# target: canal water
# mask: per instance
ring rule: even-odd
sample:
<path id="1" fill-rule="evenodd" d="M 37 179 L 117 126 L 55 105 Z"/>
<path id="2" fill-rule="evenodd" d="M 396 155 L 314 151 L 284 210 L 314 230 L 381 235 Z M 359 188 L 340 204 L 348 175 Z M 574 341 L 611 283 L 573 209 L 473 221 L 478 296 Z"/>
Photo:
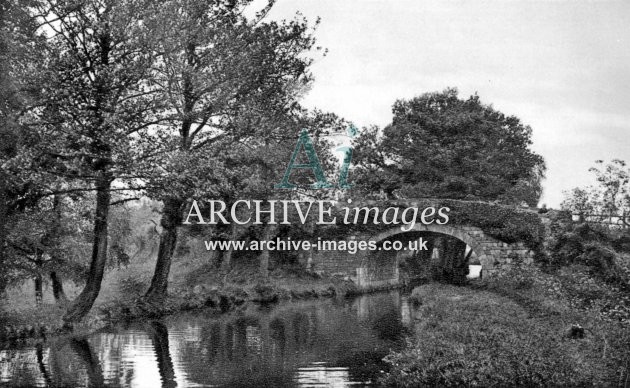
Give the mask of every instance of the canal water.
<path id="1" fill-rule="evenodd" d="M 159 320 L 113 327 L 86 337 L 61 339 L 48 342 L 40 346 L 0 349 L 0 386 L 141 387 L 319 387 L 369 386 L 388 366 L 381 360 L 388 352 L 404 346 L 404 338 L 410 332 L 412 311 L 405 295 L 397 291 L 362 296 L 352 299 L 327 299 L 284 303 L 272 306 L 249 305 L 245 311 L 217 315 L 207 312 L 180 315 Z"/>

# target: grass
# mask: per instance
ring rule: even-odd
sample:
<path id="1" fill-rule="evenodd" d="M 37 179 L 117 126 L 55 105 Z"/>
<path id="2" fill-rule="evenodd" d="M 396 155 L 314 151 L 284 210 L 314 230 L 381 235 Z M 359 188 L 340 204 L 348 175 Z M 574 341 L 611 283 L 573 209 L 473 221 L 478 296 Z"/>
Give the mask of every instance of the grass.
<path id="1" fill-rule="evenodd" d="M 235 295 L 245 299 L 271 302 L 280 299 L 305 299 L 323 296 L 342 295 L 351 290 L 349 283 L 335 278 L 316 276 L 305 271 L 298 266 L 287 265 L 272 267 L 268 277 L 264 279 L 259 273 L 256 257 L 236 257 L 233 264 L 233 269 L 226 274 L 221 272 L 208 258 L 207 251 L 193 252 L 174 258 L 169 277 L 169 298 L 166 303 L 166 309 L 155 312 L 160 314 L 192 309 L 208 307 L 209 298 L 214 297 L 217 292 L 227 295 L 233 300 Z M 126 267 L 109 269 L 104 276 L 100 293 L 90 313 L 80 325 L 75 326 L 75 330 L 81 332 L 94 330 L 118 319 L 127 319 L 142 316 L 146 311 L 134 309 L 137 301 L 148 288 L 154 268 L 154 260 L 135 261 Z M 45 283 L 43 304 L 39 306 L 35 304 L 33 281 L 27 280 L 21 285 L 8 289 L 4 299 L 0 303 L 0 328 L 9 326 L 22 327 L 33 326 L 37 327 L 46 326 L 49 332 L 61 327 L 61 318 L 65 310 L 64 306 L 55 304 L 50 286 Z M 65 281 L 64 286 L 67 296 L 71 301 L 81 290 L 81 286 Z"/>
<path id="2" fill-rule="evenodd" d="M 411 299 L 416 306 L 415 335 L 409 339 L 405 350 L 391 353 L 386 359 L 392 369 L 382 378 L 381 383 L 387 386 L 412 387 L 428 385 L 451 386 L 594 386 L 630 386 L 629 368 L 630 362 L 630 326 L 626 323 L 608 319 L 597 309 L 579 309 L 561 295 L 561 287 L 554 288 L 554 281 L 562 282 L 558 274 L 547 274 L 531 269 L 501 280 L 478 282 L 469 288 L 437 284 L 427 284 L 414 289 Z M 573 338 L 570 334 L 572 326 L 585 328 L 585 338 Z"/>

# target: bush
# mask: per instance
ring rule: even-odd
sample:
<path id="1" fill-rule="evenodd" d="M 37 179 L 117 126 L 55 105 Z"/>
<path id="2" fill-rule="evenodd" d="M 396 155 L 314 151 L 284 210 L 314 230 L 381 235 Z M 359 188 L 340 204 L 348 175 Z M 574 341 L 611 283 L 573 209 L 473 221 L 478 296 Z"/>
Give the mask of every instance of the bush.
<path id="1" fill-rule="evenodd" d="M 140 296 L 147 290 L 148 286 L 148 282 L 140 278 L 136 275 L 131 275 L 121 278 L 118 282 L 118 286 L 120 295 L 124 295 L 133 298 Z"/>
<path id="2" fill-rule="evenodd" d="M 539 249 L 545 236 L 544 227 L 540 217 L 537 213 L 508 206 L 479 202 L 447 201 L 442 201 L 441 206 L 445 206 L 451 209 L 451 222 L 458 224 L 471 225 L 479 227 L 488 234 L 504 242 L 510 243 L 519 242 L 523 242 L 530 248 L 534 250 Z"/>
<path id="3" fill-rule="evenodd" d="M 556 230 L 549 248 L 550 254 L 546 265 L 555 268 L 575 264 L 586 265 L 592 274 L 609 283 L 625 287 L 629 286 L 629 279 L 628 274 L 620 264 L 625 260 L 615 248 L 623 245 L 625 233 L 583 223 L 578 225 L 570 225 L 563 229 Z"/>

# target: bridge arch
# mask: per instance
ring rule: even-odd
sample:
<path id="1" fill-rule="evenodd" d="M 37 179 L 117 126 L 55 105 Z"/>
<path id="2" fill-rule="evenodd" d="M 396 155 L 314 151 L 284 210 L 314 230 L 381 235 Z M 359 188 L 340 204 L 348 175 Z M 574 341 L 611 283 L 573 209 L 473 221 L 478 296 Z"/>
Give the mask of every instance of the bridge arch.
<path id="1" fill-rule="evenodd" d="M 380 225 L 379 229 L 371 228 L 367 230 L 349 232 L 343 240 L 370 241 L 379 244 L 385 240 L 397 236 L 399 240 L 409 240 L 415 238 L 417 234 L 427 233 L 454 238 L 466 244 L 475 254 L 475 261 L 482 265 L 484 278 L 500 276 L 516 266 L 525 265 L 530 265 L 534 263 L 535 251 L 523 241 L 509 242 L 501 241 L 492 235 L 485 232 L 482 228 L 468 224 L 453 224 L 441 225 L 434 223 L 428 225 L 417 223 L 409 230 L 403 231 L 399 225 Z M 359 289 L 375 289 L 391 287 L 400 284 L 399 263 L 409 257 L 399 251 L 376 249 L 368 249 L 355 252 L 320 250 L 312 251 L 309 257 L 311 269 L 320 273 L 325 273 L 335 276 L 343 276 L 354 282 Z M 425 260 L 424 254 L 420 259 Z"/>
<path id="2" fill-rule="evenodd" d="M 491 265 L 491 255 L 483 241 L 481 241 L 474 236 L 484 232 L 477 228 L 456 227 L 445 225 L 434 224 L 416 224 L 409 230 L 402 231 L 399 226 L 384 231 L 371 237 L 370 241 L 380 242 L 390 237 L 397 235 L 415 232 L 432 232 L 447 235 L 458 239 L 469 245 L 477 257 L 483 268 L 485 268 Z M 467 229 L 475 229 L 473 233 Z"/>

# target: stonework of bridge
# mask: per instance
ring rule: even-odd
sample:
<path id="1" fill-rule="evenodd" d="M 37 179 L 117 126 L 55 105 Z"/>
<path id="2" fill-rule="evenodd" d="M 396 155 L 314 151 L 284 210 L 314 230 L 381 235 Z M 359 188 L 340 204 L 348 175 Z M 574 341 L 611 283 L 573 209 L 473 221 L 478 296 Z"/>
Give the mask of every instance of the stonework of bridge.
<path id="1" fill-rule="evenodd" d="M 523 243 L 505 243 L 489 235 L 478 227 L 467 225 L 439 225 L 434 223 L 429 225 L 417 224 L 408 231 L 401 231 L 400 227 L 386 229 L 374 235 L 370 235 L 358 233 L 347 236 L 345 240 L 372 241 L 379 243 L 388 239 L 410 241 L 426 234 L 448 236 L 453 237 L 465 243 L 471 248 L 482 267 L 484 278 L 497 276 L 514 265 L 531 265 L 534 260 L 534 252 L 526 247 Z M 379 250 L 375 251 L 364 250 L 351 254 L 345 251 L 325 251 L 313 252 L 311 260 L 311 269 L 317 272 L 346 277 L 352 280 L 360 289 L 381 288 L 398 285 L 401 280 L 399 265 L 401 256 L 410 252 L 408 251 Z"/>

